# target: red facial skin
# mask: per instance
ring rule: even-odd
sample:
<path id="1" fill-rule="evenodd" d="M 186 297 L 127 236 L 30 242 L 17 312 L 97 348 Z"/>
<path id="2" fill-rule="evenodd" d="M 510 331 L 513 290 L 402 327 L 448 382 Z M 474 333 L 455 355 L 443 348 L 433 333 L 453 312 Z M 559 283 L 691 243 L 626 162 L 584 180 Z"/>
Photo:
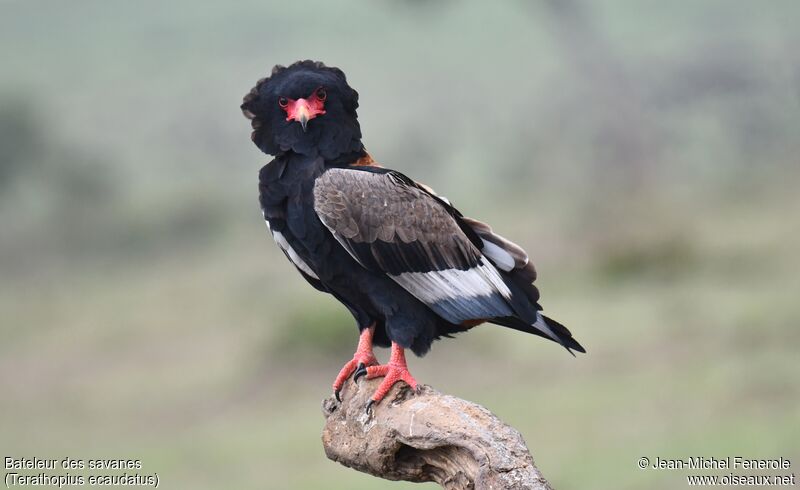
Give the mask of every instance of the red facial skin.
<path id="1" fill-rule="evenodd" d="M 308 98 L 291 99 L 287 98 L 282 98 L 278 101 L 280 106 L 287 114 L 286 121 L 298 121 L 305 127 L 305 123 L 318 116 L 327 113 L 324 109 L 324 99 L 319 97 L 320 92 L 325 95 L 324 89 L 319 88 L 314 90 Z M 279 102 L 286 101 L 285 105 Z"/>

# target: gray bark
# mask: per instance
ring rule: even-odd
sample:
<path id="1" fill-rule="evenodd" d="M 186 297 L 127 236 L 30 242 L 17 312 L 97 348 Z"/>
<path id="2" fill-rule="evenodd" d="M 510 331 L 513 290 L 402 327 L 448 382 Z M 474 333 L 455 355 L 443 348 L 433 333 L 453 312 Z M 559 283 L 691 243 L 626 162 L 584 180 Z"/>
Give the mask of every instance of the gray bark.
<path id="1" fill-rule="evenodd" d="M 373 406 L 370 414 L 364 408 L 381 379 L 367 380 L 363 378 L 356 384 L 348 380 L 341 394 L 341 404 L 331 397 L 323 401 L 323 412 L 326 419 L 322 440 L 327 457 L 349 467 L 384 479 L 417 482 L 435 482 L 449 490 L 520 489 L 553 490 L 538 470 L 520 433 L 500 420 L 488 410 L 474 403 L 440 393 L 427 386 L 421 386 L 416 393 L 404 384 L 398 383 L 381 403 Z"/>

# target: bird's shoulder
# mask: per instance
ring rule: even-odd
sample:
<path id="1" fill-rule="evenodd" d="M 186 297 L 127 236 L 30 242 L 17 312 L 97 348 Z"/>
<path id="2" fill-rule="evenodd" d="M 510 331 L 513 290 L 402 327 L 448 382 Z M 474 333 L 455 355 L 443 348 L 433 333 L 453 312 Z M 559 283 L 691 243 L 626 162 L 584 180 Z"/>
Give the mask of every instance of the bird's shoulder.
<path id="1" fill-rule="evenodd" d="M 359 170 L 376 174 L 386 174 L 389 180 L 401 188 L 413 188 L 417 190 L 414 196 L 435 201 L 457 227 L 457 230 L 450 227 L 450 231 L 459 231 L 496 267 L 521 285 L 533 302 L 538 301 L 538 291 L 533 285 L 537 276 L 535 267 L 526 251 L 519 245 L 494 231 L 488 223 L 464 215 L 444 196 L 439 194 L 431 187 L 421 182 L 416 181 L 397 171 L 380 166 L 370 155 L 366 155 L 362 160 L 357 161 L 350 167 L 354 170 Z M 357 174 L 352 177 L 357 178 Z"/>
<path id="2" fill-rule="evenodd" d="M 474 242 L 467 236 L 454 216 L 454 210 L 434 195 L 400 172 L 372 164 L 330 168 L 317 178 L 314 188 L 314 207 L 319 218 L 341 244 L 364 266 L 391 273 L 418 272 L 456 267 L 462 269 L 475 265 L 480 259 L 480 253 Z"/>
<path id="3" fill-rule="evenodd" d="M 402 241 L 407 242 L 420 238 L 413 230 L 424 231 L 430 235 L 445 234 L 465 234 L 470 241 L 477 244 L 479 239 L 468 227 L 462 230 L 461 215 L 445 198 L 439 196 L 428 186 L 418 182 L 398 171 L 379 165 L 368 155 L 349 166 L 329 168 L 316 179 L 314 193 L 317 212 L 328 218 L 362 218 L 360 224 L 366 227 L 391 225 Z M 402 235 L 403 232 L 411 232 L 414 236 Z"/>
<path id="4" fill-rule="evenodd" d="M 479 292 L 491 295 L 496 293 L 510 297 L 505 280 L 535 305 L 538 299 L 538 290 L 533 284 L 536 272 L 525 251 L 516 244 L 494 232 L 488 224 L 464 216 L 444 197 L 437 194 L 431 187 L 415 181 L 400 172 L 379 166 L 370 158 L 368 163 L 328 169 L 318 178 L 315 187 L 315 209 L 320 219 L 344 248 L 363 266 L 387 273 L 418 297 L 428 298 L 420 291 L 437 285 L 456 283 L 473 288 L 469 291 L 454 290 L 447 293 L 454 298 Z M 450 311 L 444 316 L 452 320 L 460 316 Z M 498 304 L 491 310 L 499 316 L 502 309 Z"/>
<path id="5" fill-rule="evenodd" d="M 348 166 L 327 170 L 318 181 L 315 191 L 323 211 L 328 211 L 339 215 L 362 211 L 366 208 L 376 208 L 382 219 L 390 212 L 395 215 L 407 213 L 407 223 L 430 227 L 434 221 L 443 237 L 446 232 L 450 237 L 462 235 L 495 265 L 504 272 L 515 272 L 523 276 L 526 281 L 533 282 L 536 277 L 536 271 L 526 251 L 520 246 L 495 232 L 489 224 L 463 215 L 448 199 L 426 184 L 414 180 L 400 172 L 378 164 L 372 156 L 367 153 Z"/>
<path id="6" fill-rule="evenodd" d="M 392 195 L 401 203 L 408 204 L 419 202 L 434 205 L 432 209 L 436 212 L 444 211 L 446 215 L 451 217 L 459 224 L 458 220 L 462 215 L 447 198 L 438 194 L 429 186 L 413 179 L 401 172 L 384 166 L 378 163 L 370 154 L 365 152 L 362 156 L 348 165 L 331 167 L 324 172 L 317 180 L 317 184 L 322 190 L 335 191 L 331 187 L 338 188 L 343 193 L 348 193 L 380 195 L 384 197 Z M 478 237 L 470 229 L 463 230 L 473 242 L 477 243 Z M 372 193 L 365 193 L 365 187 L 372 188 Z"/>

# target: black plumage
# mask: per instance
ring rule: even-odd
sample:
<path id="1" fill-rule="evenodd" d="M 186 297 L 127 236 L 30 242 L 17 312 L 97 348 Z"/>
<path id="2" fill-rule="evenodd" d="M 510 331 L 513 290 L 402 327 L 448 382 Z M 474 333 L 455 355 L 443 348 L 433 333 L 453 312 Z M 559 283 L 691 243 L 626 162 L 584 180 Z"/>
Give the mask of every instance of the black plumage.
<path id="1" fill-rule="evenodd" d="M 271 76 L 260 80 L 252 90 L 245 96 L 241 107 L 245 116 L 252 120 L 253 131 L 251 137 L 254 143 L 265 153 L 278 156 L 291 152 L 311 156 L 319 155 L 329 161 L 362 154 L 364 148 L 361 142 L 361 132 L 357 119 L 358 93 L 347 84 L 344 73 L 337 68 L 327 67 L 323 63 L 308 61 L 300 61 L 287 68 L 280 66 L 273 68 Z M 286 97 L 295 99 L 306 96 L 321 86 L 326 88 L 328 95 L 325 107 L 327 117 L 319 119 L 305 131 L 298 124 L 286 120 L 286 114 L 279 110 L 279 98 Z"/>
<path id="2" fill-rule="evenodd" d="M 392 342 L 399 348 L 410 348 L 420 356 L 429 350 L 432 341 L 487 321 L 542 336 L 579 352 L 585 351 L 564 326 L 539 314 L 539 292 L 533 284 L 537 274 L 523 249 L 494 233 L 488 225 L 463 216 L 435 192 L 398 172 L 376 166 L 364 149 L 357 117 L 358 95 L 347 83 L 344 72 L 318 62 L 302 61 L 287 67 L 276 67 L 269 78 L 262 79 L 244 99 L 241 109 L 253 123 L 252 141 L 263 151 L 276 157 L 259 172 L 260 205 L 274 238 L 299 271 L 317 289 L 332 294 L 350 310 L 362 331 L 374 328 L 374 343 L 385 346 Z"/>

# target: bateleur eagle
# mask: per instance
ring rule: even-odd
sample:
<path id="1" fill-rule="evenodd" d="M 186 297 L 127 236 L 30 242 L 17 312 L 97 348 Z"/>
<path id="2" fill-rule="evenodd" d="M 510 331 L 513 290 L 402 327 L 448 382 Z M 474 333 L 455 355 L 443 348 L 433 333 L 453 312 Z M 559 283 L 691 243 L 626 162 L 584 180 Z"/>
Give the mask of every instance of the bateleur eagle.
<path id="1" fill-rule="evenodd" d="M 358 94 L 348 84 L 343 71 L 319 62 L 299 61 L 288 67 L 277 66 L 246 95 L 240 109 L 252 122 L 252 142 L 275 158 L 259 171 L 260 206 L 274 240 L 310 285 L 337 298 L 354 316 L 361 334 L 355 356 L 342 369 L 332 385 L 337 398 L 346 379 L 353 376 L 385 377 L 366 408 L 382 399 L 399 379 L 415 388 L 416 382 L 407 369 L 404 350 L 410 348 L 416 355 L 425 355 L 433 341 L 487 322 L 534 334 L 559 343 L 569 351 L 586 352 L 564 326 L 541 314 L 534 267 L 523 248 L 494 233 L 488 225 L 461 215 L 447 200 L 399 172 L 376 165 L 364 147 L 357 118 Z M 390 363 L 380 366 L 373 353 L 373 345 L 391 346 Z"/>

